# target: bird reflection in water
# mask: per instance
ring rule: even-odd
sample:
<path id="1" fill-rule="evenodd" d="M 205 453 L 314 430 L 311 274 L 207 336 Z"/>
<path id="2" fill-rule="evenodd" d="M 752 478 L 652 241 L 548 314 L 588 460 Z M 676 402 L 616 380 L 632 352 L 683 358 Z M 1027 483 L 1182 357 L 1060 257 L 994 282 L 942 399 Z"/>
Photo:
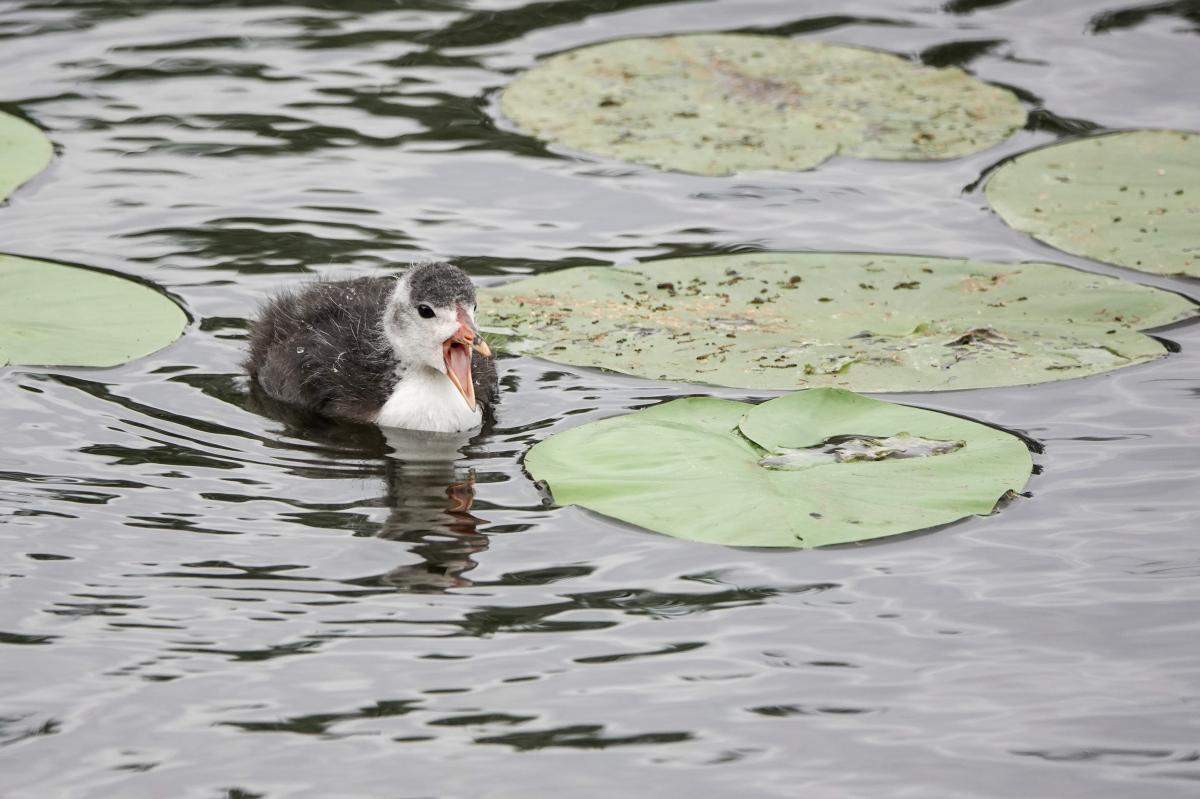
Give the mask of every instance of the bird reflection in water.
<path id="1" fill-rule="evenodd" d="M 354 525 L 357 536 L 369 535 L 406 543 L 409 551 L 420 557 L 420 561 L 401 565 L 381 574 L 347 580 L 351 585 L 414 592 L 435 593 L 473 585 L 463 575 L 476 567 L 474 556 L 488 548 L 488 537 L 477 530 L 486 520 L 473 515 L 475 471 L 464 463 L 463 451 L 474 433 L 438 433 L 379 427 L 329 419 L 279 402 L 251 387 L 245 408 L 284 423 L 283 435 L 317 445 L 326 457 L 381 460 L 387 489 L 384 498 L 368 504 L 383 505 L 391 510 L 382 524 L 372 521 Z M 309 475 L 320 478 L 319 470 L 307 469 Z M 344 472 L 331 471 L 329 477 L 344 477 Z"/>
<path id="2" fill-rule="evenodd" d="M 473 556 L 487 548 L 489 538 L 478 531 L 478 525 L 487 522 L 471 513 L 474 502 L 474 471 L 460 463 L 464 457 L 462 450 L 469 440 L 470 434 L 431 433 L 388 428 L 384 433 L 391 451 L 387 460 L 387 505 L 391 510 L 377 536 L 408 543 L 410 551 L 422 558 L 422 562 L 400 566 L 376 578 L 377 583 L 409 591 L 434 592 L 470 586 L 471 581 L 461 576 L 477 566 Z"/>

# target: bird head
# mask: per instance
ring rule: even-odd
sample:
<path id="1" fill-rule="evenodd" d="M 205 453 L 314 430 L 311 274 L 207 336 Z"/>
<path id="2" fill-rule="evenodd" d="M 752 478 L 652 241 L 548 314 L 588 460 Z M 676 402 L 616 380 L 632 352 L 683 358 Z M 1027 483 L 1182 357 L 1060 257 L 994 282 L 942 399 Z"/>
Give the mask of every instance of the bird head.
<path id="1" fill-rule="evenodd" d="M 399 360 L 407 367 L 425 367 L 444 373 L 473 411 L 476 407 L 472 367 L 472 350 L 489 357 L 490 349 L 479 333 L 474 317 L 476 299 L 474 287 L 465 273 L 456 266 L 443 262 L 431 262 L 413 266 L 399 277 L 385 315 L 384 330 Z"/>

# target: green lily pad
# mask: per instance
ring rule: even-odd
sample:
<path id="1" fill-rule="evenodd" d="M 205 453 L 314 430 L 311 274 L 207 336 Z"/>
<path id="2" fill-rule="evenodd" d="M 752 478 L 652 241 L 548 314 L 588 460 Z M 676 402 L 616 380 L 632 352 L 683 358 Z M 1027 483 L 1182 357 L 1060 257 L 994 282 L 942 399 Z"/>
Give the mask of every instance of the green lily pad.
<path id="1" fill-rule="evenodd" d="M 987 515 L 1007 493 L 1021 490 L 1033 469 L 1030 453 L 1022 441 L 1010 434 L 959 417 L 867 398 L 845 390 L 824 388 L 792 393 L 757 406 L 711 398 L 683 399 L 565 431 L 533 446 L 524 463 L 532 476 L 547 483 L 557 504 L 575 504 L 627 522 L 681 538 L 720 544 L 774 547 L 810 547 L 867 540 L 945 524 L 973 514 Z"/>
<path id="2" fill-rule="evenodd" d="M 984 262 L 911 256 L 823 253 L 765 253 L 663 260 L 626 267 L 579 267 L 544 274 L 479 292 L 480 314 L 491 331 L 508 335 L 504 349 L 573 365 L 602 368 L 648 378 L 774 390 L 835 385 L 860 391 L 930 391 L 1039 383 L 1099 373 L 1165 356 L 1163 345 L 1138 331 L 1193 317 L 1197 306 L 1179 295 L 1053 264 Z"/>
<path id="3" fill-rule="evenodd" d="M 997 169 L 986 185 L 986 194 L 991 205 L 1007 224 L 1065 252 L 1150 273 L 1200 277 L 1200 133 L 1159 130 L 1141 130 L 1086 138 L 1025 153 Z"/>
<path id="4" fill-rule="evenodd" d="M 53 154 L 52 144 L 40 129 L 16 117 L 0 112 L 0 202 L 6 199 L 14 190 L 44 169 L 49 163 Z"/>
<path id="5" fill-rule="evenodd" d="M 957 68 L 931 69 L 887 53 L 849 46 L 758 35 L 708 34 L 612 41 L 556 55 L 521 75 L 503 91 L 500 110 L 517 124 L 542 140 L 613 158 L 706 175 L 726 175 L 745 170 L 806 170 L 838 153 L 863 158 L 918 160 L 954 158 L 996 145 L 1025 124 L 1026 113 L 1012 92 L 976 80 Z"/>
<path id="6" fill-rule="evenodd" d="M 101 272 L 56 263 L 0 254 L 0 365 L 109 367 L 149 354 L 167 345 L 179 336 L 188 320 L 183 312 L 170 298 L 142 284 Z"/>

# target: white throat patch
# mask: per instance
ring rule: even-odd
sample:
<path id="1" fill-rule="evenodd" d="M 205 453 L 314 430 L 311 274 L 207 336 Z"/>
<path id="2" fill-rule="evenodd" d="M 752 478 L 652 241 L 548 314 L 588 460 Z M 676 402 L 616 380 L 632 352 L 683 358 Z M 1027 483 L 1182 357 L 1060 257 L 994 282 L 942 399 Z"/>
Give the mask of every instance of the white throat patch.
<path id="1" fill-rule="evenodd" d="M 477 406 L 473 412 L 446 374 L 426 367 L 418 366 L 403 373 L 375 420 L 377 425 L 435 432 L 459 432 L 478 427 L 482 424 L 482 410 Z"/>

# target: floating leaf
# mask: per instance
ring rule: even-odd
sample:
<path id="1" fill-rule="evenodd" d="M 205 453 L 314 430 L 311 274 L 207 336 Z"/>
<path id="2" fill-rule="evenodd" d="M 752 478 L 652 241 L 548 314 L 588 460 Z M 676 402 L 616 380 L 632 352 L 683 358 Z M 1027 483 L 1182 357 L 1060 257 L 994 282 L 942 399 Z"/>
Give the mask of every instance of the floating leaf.
<path id="1" fill-rule="evenodd" d="M 149 287 L 109 274 L 78 267 L 0 254 L 0 365 L 112 367 L 156 351 L 176 339 L 186 323 L 186 316 L 172 300 Z"/>
<path id="2" fill-rule="evenodd" d="M 555 271 L 480 292 L 480 314 L 494 329 L 510 334 L 506 349 L 578 366 L 598 367 L 643 377 L 760 389 L 790 389 L 828 384 L 863 391 L 925 391 L 1039 383 L 1098 373 L 1163 357 L 1167 351 L 1155 340 L 1136 331 L 1195 316 L 1195 304 L 1175 294 L 1053 264 L 1035 263 L 1012 264 L 909 256 L 821 253 L 765 253 L 655 261 L 628 267 L 582 267 Z"/>
<path id="3" fill-rule="evenodd" d="M 680 399 L 627 415 L 584 425 L 550 437 L 531 448 L 524 463 L 532 476 L 548 483 L 557 504 L 574 504 L 669 535 L 717 544 L 780 547 L 809 547 L 866 540 L 945 524 L 972 514 L 988 514 L 1008 491 L 1020 491 L 1032 471 L 1031 457 L 1025 444 L 1011 434 L 954 416 L 871 399 L 845 390 L 824 388 L 792 393 L 757 406 L 711 398 Z M 867 454 L 862 457 L 836 457 L 829 450 L 857 446 Z"/>
<path id="4" fill-rule="evenodd" d="M 848 46 L 766 36 L 725 34 L 626 39 L 588 47 L 554 56 L 518 77 L 502 93 L 501 110 L 520 126 L 546 141 L 613 158 L 706 175 L 725 175 L 744 170 L 802 170 L 812 168 L 837 153 L 864 158 L 915 160 L 954 158 L 998 144 L 1025 123 L 1025 111 L 1011 92 L 976 80 L 957 68 L 933 69 L 887 53 Z"/>
<path id="5" fill-rule="evenodd" d="M 16 117 L 0 112 L 0 201 L 5 200 L 14 190 L 44 169 L 50 161 L 53 153 L 52 145 L 40 129 Z"/>
<path id="6" fill-rule="evenodd" d="M 1066 252 L 1151 273 L 1200 277 L 1200 134 L 1179 131 L 1143 130 L 1087 138 L 1036 150 L 1017 157 L 997 170 L 989 180 L 985 191 L 991 205 L 1009 225 Z"/>

